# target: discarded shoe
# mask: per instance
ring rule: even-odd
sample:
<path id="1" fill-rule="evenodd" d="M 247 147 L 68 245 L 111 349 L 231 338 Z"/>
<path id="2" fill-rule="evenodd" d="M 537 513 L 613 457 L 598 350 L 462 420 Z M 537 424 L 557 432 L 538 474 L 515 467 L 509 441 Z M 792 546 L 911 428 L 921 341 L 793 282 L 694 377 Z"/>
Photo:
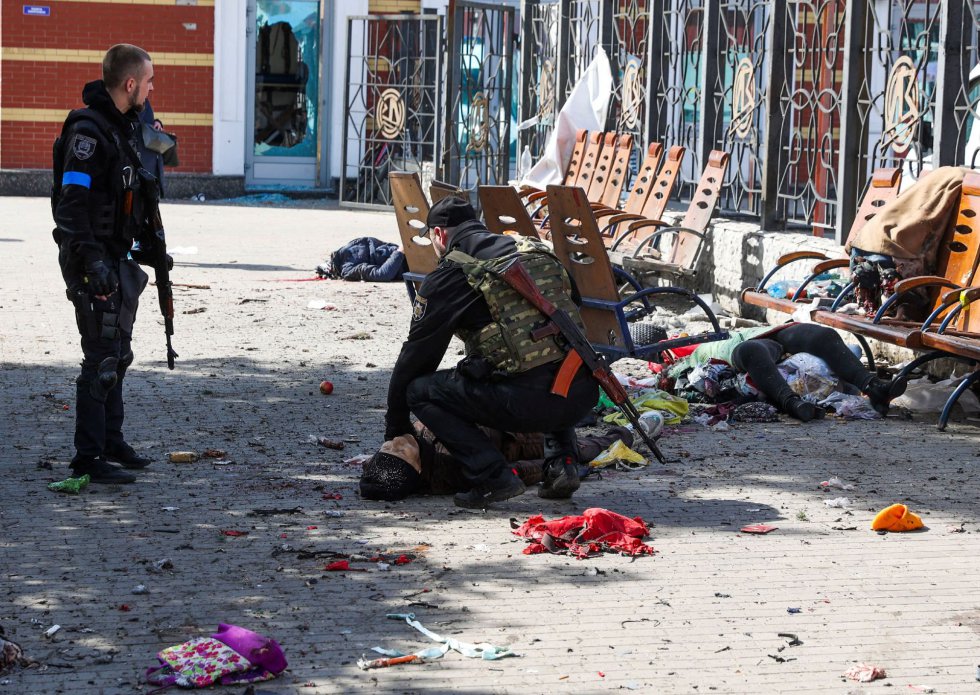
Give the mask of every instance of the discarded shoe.
<path id="1" fill-rule="evenodd" d="M 104 456 L 106 460 L 119 463 L 129 469 L 141 469 L 147 467 L 152 461 L 148 458 L 139 456 L 135 450 L 125 442 L 114 447 L 107 447 Z"/>
<path id="2" fill-rule="evenodd" d="M 454 494 L 454 504 L 459 507 L 478 509 L 484 509 L 491 503 L 506 500 L 523 494 L 526 490 L 526 486 L 516 474 L 509 468 L 505 468 L 502 472 L 489 481 L 466 492 L 462 492 Z"/>
<path id="3" fill-rule="evenodd" d="M 908 510 L 907 506 L 900 504 L 894 504 L 879 512 L 875 517 L 871 525 L 872 530 L 879 531 L 887 531 L 898 532 L 909 531 L 923 528 L 924 525 L 920 517 Z"/>
<path id="4" fill-rule="evenodd" d="M 581 484 L 577 466 L 569 455 L 560 459 L 551 461 L 546 465 L 542 482 L 538 492 L 539 497 L 546 499 L 566 499 L 571 497 Z"/>
<path id="5" fill-rule="evenodd" d="M 110 484 L 128 484 L 136 481 L 136 476 L 110 464 L 100 457 L 95 459 L 77 459 L 72 462 L 71 466 L 73 477 L 80 477 L 88 474 L 91 483 Z"/>
<path id="6" fill-rule="evenodd" d="M 883 416 L 887 415 L 889 409 L 889 405 L 892 400 L 902 395 L 907 389 L 908 381 L 906 377 L 897 377 L 887 381 L 874 377 L 862 391 L 868 396 L 873 408 Z"/>

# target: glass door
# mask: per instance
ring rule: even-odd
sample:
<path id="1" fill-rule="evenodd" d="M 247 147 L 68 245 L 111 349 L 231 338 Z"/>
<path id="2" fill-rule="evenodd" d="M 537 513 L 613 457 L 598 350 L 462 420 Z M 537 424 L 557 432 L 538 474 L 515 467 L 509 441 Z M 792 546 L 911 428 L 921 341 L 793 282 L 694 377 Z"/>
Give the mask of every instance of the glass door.
<path id="1" fill-rule="evenodd" d="M 250 80 L 252 87 L 253 107 L 250 114 L 250 141 L 246 151 L 248 184 L 261 186 L 312 187 L 316 184 L 319 130 L 320 4 L 318 0 L 256 0 L 254 18 L 254 79 Z"/>

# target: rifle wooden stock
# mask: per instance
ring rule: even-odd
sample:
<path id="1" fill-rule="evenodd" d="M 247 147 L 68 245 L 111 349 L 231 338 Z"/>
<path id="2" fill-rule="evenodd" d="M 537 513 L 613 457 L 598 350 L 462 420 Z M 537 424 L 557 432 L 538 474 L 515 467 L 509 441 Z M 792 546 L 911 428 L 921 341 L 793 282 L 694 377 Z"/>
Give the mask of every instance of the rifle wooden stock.
<path id="1" fill-rule="evenodd" d="M 639 421 L 639 414 L 630 400 L 626 391 L 609 368 L 604 356 L 596 351 L 578 326 L 568 314 L 558 308 L 542 295 L 531 277 L 520 261 L 516 260 L 498 275 L 510 286 L 550 320 L 570 346 L 579 356 L 600 386 L 633 426 L 634 430 L 661 463 L 667 463 L 664 455 L 656 444 L 643 429 Z"/>

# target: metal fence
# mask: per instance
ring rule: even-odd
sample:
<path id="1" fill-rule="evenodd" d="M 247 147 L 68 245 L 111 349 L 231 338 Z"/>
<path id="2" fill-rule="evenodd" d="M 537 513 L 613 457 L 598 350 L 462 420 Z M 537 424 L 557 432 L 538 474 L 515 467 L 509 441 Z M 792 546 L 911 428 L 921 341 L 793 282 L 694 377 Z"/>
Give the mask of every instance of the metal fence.
<path id="1" fill-rule="evenodd" d="M 515 8 L 487 3 L 458 0 L 446 19 L 435 14 L 372 15 L 347 18 L 347 80 L 341 156 L 341 205 L 356 207 L 391 206 L 388 173 L 392 170 L 418 172 L 424 182 L 440 177 L 473 194 L 480 184 L 505 183 L 511 172 L 511 124 L 516 64 Z"/>
<path id="2" fill-rule="evenodd" d="M 447 19 L 447 78 L 446 127 L 441 174 L 448 181 L 468 192 L 473 201 L 477 202 L 475 193 L 478 186 L 484 184 L 505 184 L 510 177 L 511 112 L 513 88 L 512 75 L 515 68 L 516 11 L 511 7 L 467 0 L 460 0 L 451 7 L 454 15 Z"/>
<path id="3" fill-rule="evenodd" d="M 980 165 L 980 129 L 973 126 L 980 114 L 980 0 L 606 0 L 556 0 L 559 56 L 557 108 L 600 44 L 610 53 L 615 87 L 607 128 L 636 133 L 639 146 L 654 141 L 687 147 L 677 196 L 689 200 L 709 149 L 724 149 L 732 155 L 721 204 L 723 214 L 753 217 L 768 229 L 800 227 L 843 240 L 849 230 L 858 201 L 875 167 L 900 167 L 908 180 L 937 165 Z"/>
<path id="4" fill-rule="evenodd" d="M 533 158 L 537 157 L 542 151 L 547 138 L 554 126 L 559 102 L 559 63 L 560 57 L 558 28 L 560 24 L 560 4 L 556 1 L 529 0 L 525 4 L 522 17 L 521 50 L 521 73 L 524 97 L 520 103 L 521 123 L 523 127 L 519 134 L 519 152 L 527 147 Z"/>
<path id="5" fill-rule="evenodd" d="M 388 182 L 389 170 L 415 171 L 431 178 L 438 162 L 441 117 L 442 21 L 438 16 L 398 15 L 375 15 L 348 18 L 348 62 L 342 156 L 341 203 L 347 206 L 388 206 L 392 203 Z"/>

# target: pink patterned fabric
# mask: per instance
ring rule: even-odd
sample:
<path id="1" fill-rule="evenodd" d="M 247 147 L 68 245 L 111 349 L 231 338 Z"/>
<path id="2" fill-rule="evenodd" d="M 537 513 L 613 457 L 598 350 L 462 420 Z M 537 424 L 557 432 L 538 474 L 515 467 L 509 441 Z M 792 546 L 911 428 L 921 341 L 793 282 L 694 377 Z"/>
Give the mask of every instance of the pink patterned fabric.
<path id="1" fill-rule="evenodd" d="M 220 624 L 218 633 L 209 637 L 196 638 L 163 650 L 157 656 L 162 665 L 146 669 L 146 679 L 149 684 L 167 687 L 203 688 L 218 683 L 225 685 L 262 681 L 274 678 L 288 666 L 280 646 L 273 640 L 234 625 Z"/>

